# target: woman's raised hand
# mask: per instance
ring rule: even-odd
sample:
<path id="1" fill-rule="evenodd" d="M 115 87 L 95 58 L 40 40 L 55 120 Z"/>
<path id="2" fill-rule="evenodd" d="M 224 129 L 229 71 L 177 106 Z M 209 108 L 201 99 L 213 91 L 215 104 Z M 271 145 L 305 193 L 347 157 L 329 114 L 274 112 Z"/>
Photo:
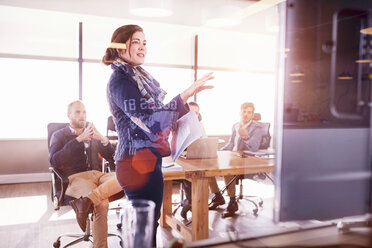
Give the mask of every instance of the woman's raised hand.
<path id="1" fill-rule="evenodd" d="M 214 79 L 213 72 L 211 72 L 204 75 L 204 76 L 194 82 L 193 84 L 180 94 L 181 98 L 182 99 L 185 104 L 189 98 L 195 94 L 206 89 L 210 89 L 214 87 L 213 85 L 205 85 L 208 80 Z"/>

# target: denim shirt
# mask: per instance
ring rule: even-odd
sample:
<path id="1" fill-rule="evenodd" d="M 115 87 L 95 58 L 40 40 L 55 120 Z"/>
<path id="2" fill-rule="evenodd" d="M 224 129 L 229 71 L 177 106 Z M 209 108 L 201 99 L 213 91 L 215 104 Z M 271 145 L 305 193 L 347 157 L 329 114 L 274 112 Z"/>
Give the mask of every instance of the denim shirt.
<path id="1" fill-rule="evenodd" d="M 240 151 L 244 150 L 248 150 L 253 152 L 257 152 L 259 149 L 260 144 L 263 136 L 263 131 L 261 125 L 257 122 L 252 120 L 250 124 L 244 127 L 247 131 L 249 136 L 250 137 L 248 141 L 244 141 L 239 135 L 237 132 L 238 126 L 239 128 L 240 123 L 235 123 L 233 126 L 232 130 L 232 134 L 228 142 L 229 143 L 220 149 L 223 150 L 233 150 L 235 146 L 236 150 Z"/>
<path id="2" fill-rule="evenodd" d="M 167 104 L 160 108 L 152 107 L 141 94 L 136 83 L 132 81 L 127 73 L 121 69 L 115 66 L 111 66 L 113 72 L 107 86 L 107 98 L 116 128 L 118 135 L 118 144 L 116 150 L 114 159 L 117 161 L 123 160 L 125 156 L 132 155 L 138 150 L 146 148 L 160 148 L 158 140 L 163 138 L 167 139 L 169 132 L 174 126 L 177 120 L 189 111 L 187 104 L 185 105 L 179 95 L 174 98 Z"/>

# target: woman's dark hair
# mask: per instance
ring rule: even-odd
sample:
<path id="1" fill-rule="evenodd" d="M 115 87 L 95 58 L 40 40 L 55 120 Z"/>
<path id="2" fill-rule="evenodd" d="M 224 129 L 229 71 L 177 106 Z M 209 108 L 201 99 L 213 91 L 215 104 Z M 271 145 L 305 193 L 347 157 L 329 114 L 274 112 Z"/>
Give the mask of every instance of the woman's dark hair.
<path id="1" fill-rule="evenodd" d="M 140 31 L 138 32 L 143 32 L 143 30 L 140 26 L 132 24 L 128 25 L 125 25 L 120 27 L 115 30 L 112 36 L 111 41 L 111 42 L 118 43 L 126 43 L 132 36 L 135 32 Z M 109 65 L 113 63 L 114 60 L 118 57 L 119 57 L 116 48 L 107 48 L 105 54 L 102 59 L 102 61 L 105 65 Z M 126 48 L 129 49 L 130 47 Z"/>
<path id="2" fill-rule="evenodd" d="M 192 101 L 187 104 L 190 106 L 195 106 L 200 109 L 199 105 L 195 102 Z M 198 116 L 197 114 L 199 122 L 202 121 L 202 117 L 200 113 L 198 113 Z"/>

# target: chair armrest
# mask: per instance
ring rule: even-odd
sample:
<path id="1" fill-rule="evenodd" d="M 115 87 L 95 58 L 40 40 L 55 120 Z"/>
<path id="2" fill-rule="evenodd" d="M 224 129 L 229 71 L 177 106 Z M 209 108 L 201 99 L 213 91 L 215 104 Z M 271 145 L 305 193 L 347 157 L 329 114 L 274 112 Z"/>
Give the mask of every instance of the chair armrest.
<path id="1" fill-rule="evenodd" d="M 58 200 L 58 206 L 62 203 L 65 193 L 66 190 L 68 186 L 69 182 L 68 178 L 64 176 L 63 175 L 58 169 L 51 167 L 49 167 L 49 169 L 52 174 L 53 175 L 57 177 L 60 183 L 61 194 L 59 195 Z M 55 184 L 57 184 L 57 181 L 52 177 L 52 185 L 55 196 L 56 195 Z M 52 199 L 53 201 L 54 203 L 54 199 Z M 52 197 L 54 197 L 53 195 Z M 55 207 L 57 207 L 56 205 Z"/>

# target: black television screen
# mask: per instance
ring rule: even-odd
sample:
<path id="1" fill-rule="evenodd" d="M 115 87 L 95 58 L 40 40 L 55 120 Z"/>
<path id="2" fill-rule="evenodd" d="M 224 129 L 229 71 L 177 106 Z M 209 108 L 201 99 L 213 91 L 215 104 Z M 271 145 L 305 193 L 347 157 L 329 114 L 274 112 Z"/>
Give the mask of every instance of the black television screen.
<path id="1" fill-rule="evenodd" d="M 324 220 L 371 213 L 372 180 L 371 149 L 372 137 L 371 126 L 372 62 L 372 36 L 371 32 L 372 26 L 372 1 L 358 0 L 349 1 L 345 0 L 289 0 L 284 3 L 281 13 L 282 19 L 281 48 L 285 51 L 279 63 L 278 102 L 276 124 L 276 179 L 275 205 L 274 216 L 276 221 L 303 220 L 315 219 Z"/>

